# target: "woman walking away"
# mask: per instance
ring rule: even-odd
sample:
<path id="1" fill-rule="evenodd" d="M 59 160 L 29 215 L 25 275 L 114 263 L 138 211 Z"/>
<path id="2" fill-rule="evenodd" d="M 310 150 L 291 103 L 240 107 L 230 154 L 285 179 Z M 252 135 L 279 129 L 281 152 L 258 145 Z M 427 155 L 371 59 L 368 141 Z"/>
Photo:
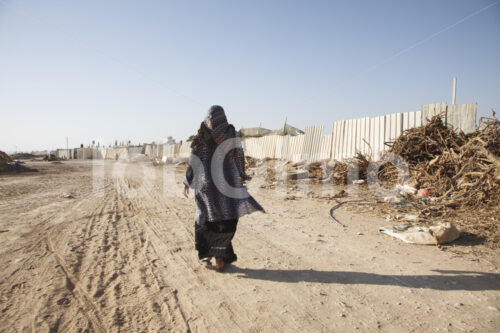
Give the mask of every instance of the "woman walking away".
<path id="1" fill-rule="evenodd" d="M 224 266 L 238 260 L 231 243 L 236 230 L 238 220 L 241 216 L 255 212 L 264 210 L 253 197 L 248 194 L 245 184 L 250 178 L 245 172 L 245 160 L 240 138 L 237 134 L 233 125 L 228 124 L 224 110 L 221 106 L 215 105 L 209 109 L 207 114 L 191 144 L 192 150 L 184 181 L 184 196 L 188 197 L 190 188 L 194 189 L 196 206 L 195 245 L 201 265 L 210 266 L 212 257 L 216 258 L 216 269 L 221 272 Z"/>

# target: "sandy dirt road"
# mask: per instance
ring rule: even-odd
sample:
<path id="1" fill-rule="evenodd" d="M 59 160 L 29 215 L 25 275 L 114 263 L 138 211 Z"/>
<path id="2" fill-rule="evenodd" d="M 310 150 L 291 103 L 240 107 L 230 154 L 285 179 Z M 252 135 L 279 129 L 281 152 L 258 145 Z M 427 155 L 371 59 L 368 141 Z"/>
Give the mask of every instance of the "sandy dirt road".
<path id="1" fill-rule="evenodd" d="M 253 194 L 267 209 L 267 214 L 257 213 L 241 219 L 233 245 L 240 259 L 223 274 L 198 266 L 193 244 L 194 201 L 181 198 L 180 179 L 172 178 L 173 168 L 166 170 L 146 164 L 120 165 L 125 177 L 115 177 L 116 162 L 107 162 L 95 172 L 90 161 L 73 161 L 60 164 L 32 162 L 41 172 L 30 174 L 0 176 L 0 332 L 285 332 L 295 331 L 318 332 L 419 332 L 440 331 L 463 332 L 498 332 L 500 328 L 500 281 L 498 252 L 481 247 L 456 246 L 442 251 L 433 246 L 411 246 L 377 233 L 378 227 L 388 223 L 384 220 L 339 210 L 337 216 L 348 226 L 344 229 L 328 218 L 329 202 L 313 199 L 285 200 L 275 192 L 261 189 Z M 93 178 L 97 173 L 100 178 L 101 191 L 93 192 Z M 63 192 L 71 193 L 74 198 L 63 198 Z M 153 181 L 142 181 L 149 176 L 155 176 Z"/>

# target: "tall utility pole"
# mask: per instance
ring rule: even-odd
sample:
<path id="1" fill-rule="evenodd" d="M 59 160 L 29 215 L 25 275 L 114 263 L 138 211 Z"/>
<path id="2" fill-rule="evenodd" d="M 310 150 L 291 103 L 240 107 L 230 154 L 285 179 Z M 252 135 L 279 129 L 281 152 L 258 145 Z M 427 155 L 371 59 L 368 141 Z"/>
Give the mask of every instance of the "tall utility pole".
<path id="1" fill-rule="evenodd" d="M 68 136 L 66 138 L 66 143 L 67 149 L 69 149 L 69 145 Z"/>
<path id="2" fill-rule="evenodd" d="M 455 76 L 453 79 L 453 87 L 452 104 L 455 105 L 456 103 L 456 91 L 457 83 L 457 79 Z"/>

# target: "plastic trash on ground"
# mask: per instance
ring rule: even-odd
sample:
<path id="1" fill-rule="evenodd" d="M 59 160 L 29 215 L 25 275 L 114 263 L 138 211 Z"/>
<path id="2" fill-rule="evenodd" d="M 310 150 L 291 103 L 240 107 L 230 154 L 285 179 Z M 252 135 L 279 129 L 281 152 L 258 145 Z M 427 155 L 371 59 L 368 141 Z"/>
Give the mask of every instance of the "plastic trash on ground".
<path id="1" fill-rule="evenodd" d="M 437 245 L 446 244 L 452 242 L 460 237 L 460 233 L 454 225 L 448 222 L 444 223 L 440 223 L 436 226 L 427 227 L 415 226 L 386 226 L 378 228 L 380 232 L 399 239 L 407 243 L 426 245 Z"/>
<path id="2" fill-rule="evenodd" d="M 401 203 L 406 201 L 404 200 L 406 199 L 395 196 L 387 196 L 389 197 L 384 197 L 384 202 L 393 203 Z"/>
<path id="3" fill-rule="evenodd" d="M 429 196 L 430 192 L 426 189 L 423 188 L 418 190 L 417 195 L 418 197 L 423 198 Z"/>
<path id="4" fill-rule="evenodd" d="M 417 193 L 417 189 L 413 187 L 406 184 L 404 185 L 397 185 L 396 189 L 397 188 L 401 195 L 409 194 L 413 194 Z"/>

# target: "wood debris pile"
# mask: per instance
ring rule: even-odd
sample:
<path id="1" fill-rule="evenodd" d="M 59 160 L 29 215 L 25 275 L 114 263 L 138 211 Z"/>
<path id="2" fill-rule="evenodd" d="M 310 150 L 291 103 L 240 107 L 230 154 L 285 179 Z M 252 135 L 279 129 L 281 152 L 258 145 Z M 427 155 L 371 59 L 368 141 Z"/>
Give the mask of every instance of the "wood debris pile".
<path id="1" fill-rule="evenodd" d="M 451 129 L 445 126 L 442 121 L 440 114 L 432 118 L 426 125 L 407 130 L 393 142 L 391 143 L 389 151 L 404 158 L 409 164 L 414 165 L 423 162 L 431 161 L 446 150 L 457 150 L 465 143 L 465 136 L 457 134 Z"/>
<path id="2" fill-rule="evenodd" d="M 352 182 L 354 180 L 360 179 L 361 180 L 366 180 L 367 176 L 367 171 L 370 161 L 368 157 L 358 152 L 355 157 L 345 160 L 341 162 L 336 161 L 333 167 L 333 183 L 337 185 L 345 185 Z"/>
<path id="3" fill-rule="evenodd" d="M 305 170 L 309 171 L 308 172 L 308 178 L 314 181 L 319 181 L 326 177 L 326 170 L 324 170 L 324 167 L 322 162 L 314 162 L 306 165 L 305 166 Z"/>
<path id="4" fill-rule="evenodd" d="M 417 188 L 427 188 L 433 196 L 439 197 L 453 206 L 464 205 L 473 208 L 499 202 L 500 188 L 500 122 L 495 118 L 488 118 L 483 120 L 480 129 L 468 135 L 458 134 L 444 125 L 439 116 L 434 116 L 427 125 L 408 130 L 393 143 L 389 151 L 403 157 L 408 164 L 411 171 L 411 181 Z"/>
<path id="5" fill-rule="evenodd" d="M 456 133 L 442 123 L 440 116 L 435 116 L 424 126 L 408 130 L 393 143 L 389 151 L 403 157 L 409 166 L 411 178 L 408 182 L 415 187 L 428 189 L 432 196 L 436 198 L 435 203 L 424 209 L 422 213 L 431 216 L 438 217 L 456 216 L 459 210 L 471 215 L 464 221 L 465 229 L 480 234 L 497 244 L 500 239 L 499 217 L 500 213 L 500 121 L 495 117 L 481 119 L 479 129 L 470 134 Z M 386 178 L 391 178 L 388 167 L 385 173 Z"/>
<path id="6" fill-rule="evenodd" d="M 245 168 L 247 169 L 256 167 L 257 163 L 257 159 L 254 158 L 249 156 L 245 156 Z"/>

